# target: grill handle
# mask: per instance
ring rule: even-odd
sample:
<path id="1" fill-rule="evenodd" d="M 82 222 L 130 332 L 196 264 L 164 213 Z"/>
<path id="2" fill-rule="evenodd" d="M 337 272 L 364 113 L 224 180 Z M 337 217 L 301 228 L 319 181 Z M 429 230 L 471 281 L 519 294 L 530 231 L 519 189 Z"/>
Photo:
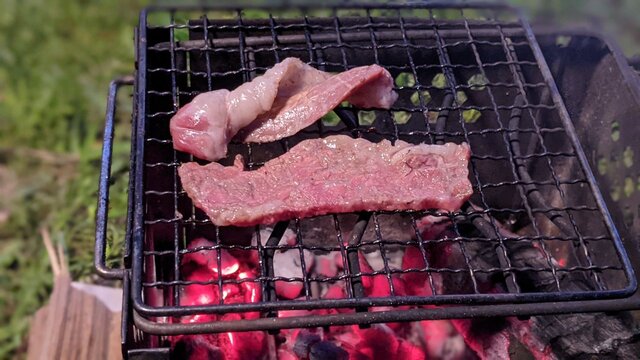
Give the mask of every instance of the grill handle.
<path id="1" fill-rule="evenodd" d="M 111 172 L 112 152 L 114 133 L 114 123 L 118 90 L 123 86 L 129 86 L 133 85 L 133 78 L 130 76 L 116 79 L 111 82 L 109 88 L 105 121 L 101 166 L 99 182 L 98 201 L 96 216 L 95 246 L 94 253 L 94 265 L 97 273 L 102 277 L 108 279 L 123 279 L 125 269 L 114 269 L 107 266 L 105 256 L 109 198 L 109 187 L 111 179 Z"/>

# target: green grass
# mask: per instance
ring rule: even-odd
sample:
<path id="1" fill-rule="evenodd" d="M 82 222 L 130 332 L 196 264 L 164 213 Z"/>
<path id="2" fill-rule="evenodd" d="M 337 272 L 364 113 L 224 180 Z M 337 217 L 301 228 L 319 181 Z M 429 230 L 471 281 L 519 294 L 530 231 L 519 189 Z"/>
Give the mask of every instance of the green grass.
<path id="1" fill-rule="evenodd" d="M 96 193 L 101 150 L 101 139 L 108 82 L 112 77 L 133 72 L 133 30 L 141 4 L 137 1 L 2 0 L 0 15 L 0 215 L 0 325 L 0 359 L 24 355 L 24 341 L 28 328 L 29 316 L 47 300 L 52 283 L 51 269 L 39 234 L 39 228 L 46 227 L 51 232 L 54 242 L 64 245 L 73 279 L 91 280 Z M 129 143 L 127 117 L 120 115 L 121 120 L 117 129 L 113 168 L 115 183 L 111 190 L 112 206 L 109 237 L 112 244 L 109 250 L 109 261 L 115 264 L 119 258 L 124 226 Z M 120 113 L 127 114 L 131 107 L 122 106 Z"/>

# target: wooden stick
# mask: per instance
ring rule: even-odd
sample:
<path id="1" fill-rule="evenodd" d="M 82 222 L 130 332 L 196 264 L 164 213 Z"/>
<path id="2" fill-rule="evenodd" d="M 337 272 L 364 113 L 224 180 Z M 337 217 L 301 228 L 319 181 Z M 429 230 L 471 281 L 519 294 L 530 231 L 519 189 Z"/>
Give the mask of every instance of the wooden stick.
<path id="1" fill-rule="evenodd" d="M 61 274 L 61 269 L 60 265 L 59 260 L 56 254 L 56 251 L 51 240 L 49 231 L 45 228 L 41 228 L 40 232 L 49 258 L 54 276 L 55 277 Z"/>

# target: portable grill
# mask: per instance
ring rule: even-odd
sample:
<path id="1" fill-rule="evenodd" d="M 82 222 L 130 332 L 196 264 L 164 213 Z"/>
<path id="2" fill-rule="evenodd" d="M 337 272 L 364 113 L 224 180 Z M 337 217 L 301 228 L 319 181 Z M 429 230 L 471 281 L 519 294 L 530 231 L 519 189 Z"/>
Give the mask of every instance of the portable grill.
<path id="1" fill-rule="evenodd" d="M 154 8 L 142 11 L 136 34 L 136 64 L 128 225 L 124 269 L 109 269 L 104 261 L 113 116 L 117 89 L 130 81 L 113 82 L 110 93 L 97 220 L 96 266 L 101 276 L 125 279 L 124 316 L 135 324 L 134 341 L 145 339 L 153 347 L 166 335 L 258 330 L 483 316 L 526 316 L 535 314 L 617 310 L 636 306 L 628 299 L 637 288 L 633 268 L 578 139 L 595 139 L 586 129 L 577 131 L 554 80 L 560 70 L 551 71 L 529 25 L 517 11 L 505 5 L 477 3 L 451 4 L 430 3 L 426 5 L 341 5 L 328 8 Z M 255 246 L 234 242 L 240 229 L 216 228 L 182 190 L 176 168 L 184 162 L 200 160 L 173 150 L 169 129 L 171 115 L 201 92 L 224 88 L 232 89 L 292 55 L 324 71 L 336 72 L 376 62 L 392 73 L 400 98 L 390 110 L 361 110 L 344 103 L 330 116 L 292 137 L 268 144 L 231 144 L 225 165 L 238 153 L 246 159 L 248 169 L 255 169 L 305 139 L 342 133 L 375 141 L 386 139 L 419 143 L 468 142 L 471 148 L 470 176 L 475 192 L 469 203 L 458 212 L 378 212 L 327 216 L 276 223 L 266 243 L 260 240 L 261 225 L 249 230 L 259 239 Z M 179 263 L 186 254 L 214 249 L 220 270 L 222 249 L 253 253 L 260 259 L 260 273 L 253 278 L 216 280 L 208 282 L 184 281 Z M 191 306 L 180 305 L 180 290 L 191 285 L 214 284 L 222 291 L 224 284 L 258 283 L 262 301 Z M 332 278 L 307 272 L 304 251 L 341 255 L 345 268 Z M 396 295 L 393 279 L 408 273 L 427 273 L 431 296 Z M 274 277 L 273 253 L 286 249 L 300 252 L 300 277 Z M 426 214 L 450 220 L 452 235 L 444 238 L 423 238 L 417 222 Z M 260 319 L 180 324 L 180 317 L 196 314 L 221 314 L 259 312 Z M 390 262 L 390 252 L 418 247 L 426 267 L 401 269 Z M 446 244 L 460 250 L 456 267 L 430 264 L 429 250 Z M 363 279 L 381 274 L 389 280 L 390 296 L 372 298 L 363 292 Z M 354 311 L 330 315 L 277 317 L 279 310 L 348 308 Z M 274 288 L 279 282 L 303 284 L 302 296 L 292 301 L 277 298 Z M 517 260 L 515 255 L 522 246 L 539 248 L 545 259 L 534 264 Z M 345 299 L 319 298 L 318 285 L 344 284 Z M 360 269 L 357 253 L 376 253 L 383 264 L 373 272 Z M 444 291 L 435 284 L 439 278 L 455 279 L 469 286 Z M 187 249 L 188 241 L 203 236 L 216 243 L 212 247 Z M 296 233 L 295 246 L 277 245 L 286 228 Z M 493 252 L 494 262 L 480 263 L 471 254 L 477 251 Z M 411 239 L 393 239 L 398 230 L 412 234 Z M 544 286 L 531 286 L 531 278 L 545 278 Z M 520 230 L 506 236 L 502 226 Z M 130 335 L 128 321 L 123 321 L 123 332 Z M 389 311 L 375 311 L 378 306 L 395 307 Z M 481 286 L 489 278 L 495 288 Z"/>

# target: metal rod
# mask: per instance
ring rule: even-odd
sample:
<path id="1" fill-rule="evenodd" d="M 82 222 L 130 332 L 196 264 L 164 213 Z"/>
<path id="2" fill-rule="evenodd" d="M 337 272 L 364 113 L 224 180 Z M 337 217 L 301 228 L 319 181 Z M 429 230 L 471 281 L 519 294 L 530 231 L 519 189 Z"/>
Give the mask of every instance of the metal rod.
<path id="1" fill-rule="evenodd" d="M 216 333 L 230 331 L 248 331 L 293 328 L 308 328 L 324 326 L 335 326 L 356 324 L 372 324 L 376 323 L 447 319 L 478 317 L 493 317 L 516 313 L 524 315 L 551 314 L 565 314 L 577 312 L 599 312 L 604 307 L 619 311 L 637 309 L 637 304 L 610 300 L 597 300 L 589 302 L 566 302 L 490 305 L 474 307 L 472 311 L 469 307 L 463 306 L 428 308 L 417 308 L 410 311 L 395 310 L 380 312 L 356 313 L 344 313 L 333 315 L 314 315 L 301 317 L 273 318 L 239 321 L 231 323 L 222 321 L 210 323 L 180 324 L 171 324 L 157 323 L 144 318 L 134 311 L 133 315 L 136 326 L 147 333 L 169 335 L 208 333 Z"/>
<path id="2" fill-rule="evenodd" d="M 353 276 L 353 274 L 361 274 L 361 270 L 359 264 L 359 246 L 361 243 L 362 238 L 372 214 L 367 212 L 368 213 L 361 213 L 352 231 L 352 235 L 348 242 L 347 257 L 350 272 L 352 275 L 351 279 L 352 292 L 355 298 L 360 298 L 365 297 L 364 289 L 362 281 L 362 275 L 358 276 Z M 360 311 L 367 311 L 361 308 Z"/>
<path id="3" fill-rule="evenodd" d="M 522 185 L 532 203 L 535 207 L 545 209 L 549 207 L 538 189 L 534 184 L 534 182 L 521 158 L 522 154 L 517 131 L 519 127 L 522 111 L 520 108 L 513 108 L 509 122 L 509 129 L 514 131 L 508 134 L 512 151 L 513 151 L 519 177 L 525 184 Z M 558 212 L 554 211 L 545 214 L 563 233 L 569 236 L 575 235 L 572 225 Z M 521 95 L 517 95 L 515 105 L 522 105 L 524 102 Z"/>
<path id="4" fill-rule="evenodd" d="M 289 224 L 289 221 L 281 221 L 276 224 L 270 236 L 266 242 L 263 257 L 264 269 L 266 272 L 265 276 L 272 279 L 275 275 L 274 270 L 273 257 L 275 253 L 275 249 L 279 244 Z M 274 281 L 270 280 L 266 282 L 264 292 L 264 301 L 276 301 L 276 295 Z M 272 311 L 266 314 L 267 317 L 277 316 L 277 313 Z"/>
<path id="5" fill-rule="evenodd" d="M 338 35 L 334 33 L 326 33 L 322 34 L 309 34 L 307 37 L 305 34 L 285 35 L 278 36 L 278 42 L 283 45 L 300 44 L 304 44 L 309 40 L 314 43 L 335 43 L 338 39 Z M 273 46 L 273 36 L 248 36 L 244 38 L 245 46 L 256 47 Z M 395 41 L 404 39 L 402 30 L 377 30 L 375 33 L 377 41 Z M 238 48 L 240 41 L 238 38 L 223 38 L 213 39 L 209 39 L 209 47 L 220 48 Z M 435 31 L 428 29 L 423 30 L 405 30 L 407 40 L 414 40 L 435 39 Z M 207 44 L 204 40 L 185 40 L 174 43 L 180 50 L 203 50 Z M 371 35 L 367 32 L 347 32 L 340 35 L 344 42 L 369 42 Z M 444 29 L 439 31 L 443 38 L 466 38 L 467 34 L 466 29 Z M 499 36 L 499 32 L 494 29 L 473 29 L 472 34 L 477 37 L 482 37 L 486 38 Z M 523 30 L 518 28 L 504 29 L 505 33 L 512 37 L 520 37 L 524 36 Z M 154 45 L 154 49 L 169 49 L 171 45 L 169 42 L 162 42 Z"/>
<path id="6" fill-rule="evenodd" d="M 515 81 L 519 85 L 518 90 L 524 105 L 529 105 L 526 91 L 523 85 L 527 81 L 521 67 L 510 63 L 509 68 Z M 589 249 L 582 239 L 582 235 L 579 230 L 574 218 L 571 212 L 565 212 L 574 234 L 580 239 L 578 242 L 589 267 L 594 264 Z M 518 56 L 510 39 L 505 35 L 501 26 L 494 15 L 493 21 L 497 29 L 500 30 L 504 53 L 508 61 L 518 61 Z M 555 183 L 555 187 L 559 194 L 564 203 L 566 199 L 563 189 L 560 186 L 558 177 L 549 157 L 545 158 L 548 169 Z M 604 289 L 604 285 L 598 272 L 591 273 L 597 286 L 600 290 Z M 544 59 L 541 60 L 539 67 L 542 76 L 544 77 L 545 73 L 550 75 L 550 71 Z M 540 144 L 545 153 L 549 151 L 540 132 L 536 132 Z M 539 127 L 536 117 L 534 117 L 532 109 L 528 108 L 528 112 L 536 129 L 540 128 Z M 552 77 L 547 88 L 550 90 L 555 87 L 555 83 Z M 562 110 L 567 111 L 563 103 L 557 108 L 562 118 Z M 535 56 L 535 48 L 538 47 L 537 43 L 530 43 Z M 524 29 L 529 26 L 526 24 L 522 23 Z M 574 145 L 574 148 L 580 147 L 579 143 Z M 530 40 L 531 33 L 527 34 L 528 40 Z M 580 155 L 578 151 L 576 154 L 579 159 Z M 593 194 L 597 197 L 597 194 L 593 190 Z M 557 95 L 560 95 L 556 88 Z M 567 135 L 572 135 L 569 131 Z M 589 166 L 583 166 L 585 169 Z M 573 133 L 575 137 L 575 130 Z"/>
<path id="7" fill-rule="evenodd" d="M 433 24 L 434 31 L 437 38 L 438 50 L 438 57 L 441 65 L 451 65 L 450 56 L 445 41 L 440 34 L 441 32 L 435 20 L 432 10 L 429 10 L 430 17 Z M 450 67 L 444 67 L 443 70 L 448 86 L 450 95 L 455 97 L 457 83 L 455 74 Z M 495 235 L 498 241 L 498 247 L 503 252 L 502 256 L 507 266 L 506 268 L 511 268 L 511 264 L 506 247 L 501 236 L 498 231 L 494 223 L 492 223 L 495 231 Z M 513 275 L 511 271 L 505 270 L 504 274 L 507 281 L 511 282 L 512 288 L 519 292 L 519 288 Z M 459 112 L 459 122 L 465 134 L 465 140 L 470 143 L 468 136 L 466 126 L 461 112 Z M 472 170 L 478 184 L 482 184 L 475 165 L 472 160 Z M 483 192 L 480 192 L 483 204 L 486 208 L 489 208 Z M 461 251 L 465 251 L 464 244 L 460 242 Z M 478 60 L 476 60 L 482 71 L 482 63 Z M 468 37 L 469 29 L 465 27 L 465 33 Z M 492 109 L 497 112 L 497 106 L 493 104 Z M 474 54 L 477 58 L 477 50 Z M 476 47 L 471 48 L 475 50 Z M 456 104 L 459 106 L 462 104 Z"/>
<path id="8" fill-rule="evenodd" d="M 447 118 L 448 120 L 450 110 L 448 108 L 452 105 L 455 98 L 451 91 L 448 91 L 445 96 L 442 103 L 442 108 L 445 108 L 439 112 L 436 122 L 435 133 L 436 131 L 435 140 L 435 144 L 444 144 L 445 140 L 443 134 L 446 128 Z"/>

